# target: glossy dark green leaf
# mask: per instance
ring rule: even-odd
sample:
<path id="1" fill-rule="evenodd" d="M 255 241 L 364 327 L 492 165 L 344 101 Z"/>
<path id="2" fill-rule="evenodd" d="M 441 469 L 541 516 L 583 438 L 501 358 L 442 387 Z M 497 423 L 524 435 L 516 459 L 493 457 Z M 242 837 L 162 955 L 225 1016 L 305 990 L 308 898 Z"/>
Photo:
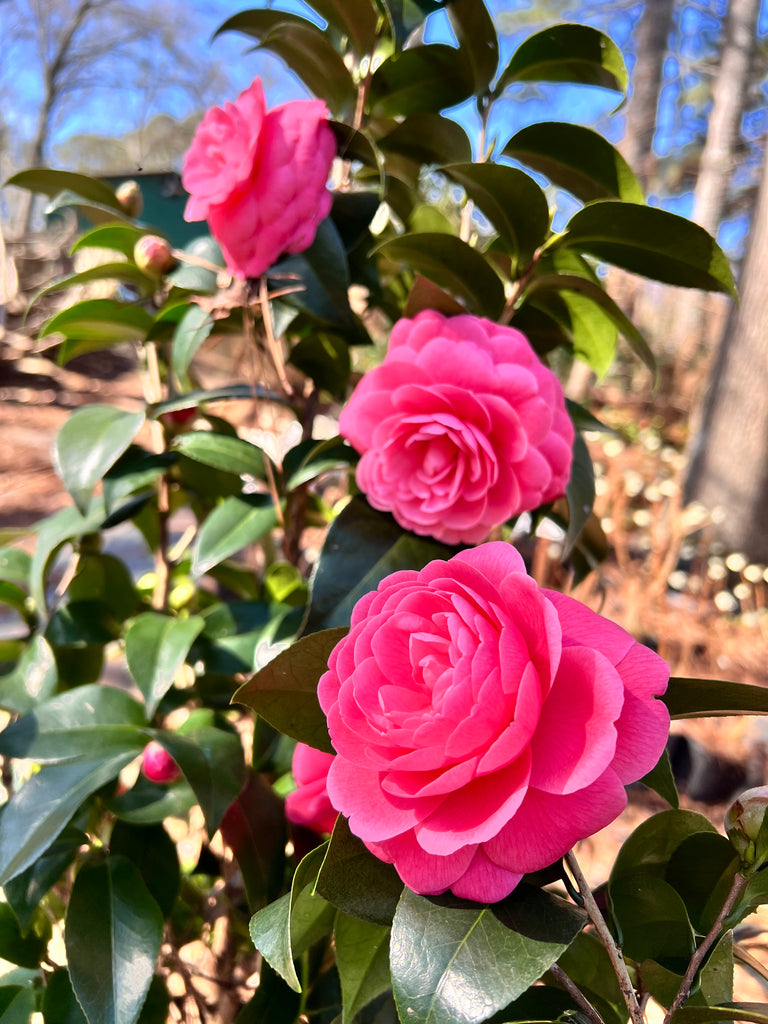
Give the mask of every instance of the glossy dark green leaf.
<path id="1" fill-rule="evenodd" d="M 68 966 L 74 992 L 91 1024 L 135 1024 L 151 982 L 162 939 L 163 915 L 146 886 L 138 869 L 125 857 L 110 857 L 102 861 L 83 864 L 75 879 L 65 921 L 65 942 Z"/>
<path id="2" fill-rule="evenodd" d="M 675 1024 L 713 1024 L 718 1021 L 745 1021 L 754 1024 L 768 1024 L 768 1003 L 740 1002 L 730 1002 L 716 1006 L 685 1006 L 675 1014 Z"/>
<path id="3" fill-rule="evenodd" d="M 56 690 L 58 675 L 53 651 L 43 636 L 36 634 L 30 641 L 12 673 L 0 677 L 0 707 L 6 710 L 22 713 L 32 710 L 40 702 L 52 697 Z"/>
<path id="4" fill-rule="evenodd" d="M 202 575 L 222 561 L 256 541 L 277 525 L 277 513 L 270 497 L 262 495 L 250 495 L 242 497 L 229 496 L 209 514 L 200 528 L 193 548 L 192 575 Z"/>
<path id="5" fill-rule="evenodd" d="M 349 37 L 359 57 L 369 54 L 375 44 L 377 36 L 377 18 L 375 9 L 372 3 L 358 0 L 312 0 L 311 6 L 332 26 L 340 33 Z"/>
<path id="6" fill-rule="evenodd" d="M 287 404 L 285 395 L 270 390 L 258 385 L 254 387 L 248 384 L 234 384 L 208 389 L 201 389 L 187 392 L 148 406 L 147 411 L 148 417 L 157 418 L 165 413 L 200 405 L 205 402 L 217 402 L 231 400 L 235 401 L 244 400 L 262 399 Z"/>
<path id="7" fill-rule="evenodd" d="M 152 317 L 139 306 L 130 305 L 111 299 L 88 299 L 68 307 L 53 316 L 40 330 L 40 338 L 55 334 L 63 334 L 68 342 L 62 346 L 58 361 L 63 364 L 82 351 L 91 351 L 97 348 L 105 348 L 118 342 L 143 340 L 152 325 Z"/>
<path id="8" fill-rule="evenodd" d="M 307 441 L 305 447 L 298 446 L 287 453 L 283 461 L 283 470 L 286 475 L 286 489 L 291 490 L 333 469 L 350 465 L 357 460 L 357 453 L 338 436 L 320 441 Z"/>
<path id="9" fill-rule="evenodd" d="M 24 933 L 30 928 L 41 901 L 66 870 L 74 861 L 82 845 L 88 840 L 82 829 L 69 825 L 53 842 L 29 867 L 4 884 L 3 888 L 6 897 Z"/>
<path id="10" fill-rule="evenodd" d="M 446 6 L 446 0 L 375 0 L 376 5 L 386 19 L 386 27 L 397 48 L 402 48 L 416 30 L 421 27 L 426 17 L 430 14 Z"/>
<path id="11" fill-rule="evenodd" d="M 28 1024 L 36 1010 L 37 1004 L 35 991 L 32 987 L 12 986 L 1 986 L 0 991 L 0 1024 Z"/>
<path id="12" fill-rule="evenodd" d="M 611 874 L 610 886 L 618 878 L 641 871 L 645 874 L 663 877 L 670 859 L 682 842 L 690 836 L 700 833 L 716 833 L 716 828 L 705 816 L 693 811 L 673 809 L 656 814 L 636 828 L 622 846 L 616 858 Z"/>
<path id="13" fill-rule="evenodd" d="M 148 890 L 156 901 L 164 917 L 169 915 L 180 887 L 180 869 L 176 846 L 161 824 L 138 826 L 119 821 L 114 824 L 109 843 L 109 851 L 112 856 L 124 856 L 137 868 Z"/>
<path id="14" fill-rule="evenodd" d="M 228 19 L 218 27 L 212 38 L 214 40 L 223 33 L 233 31 L 238 32 L 257 40 L 261 40 L 272 30 L 282 25 L 304 25 L 313 24 L 300 15 L 277 9 L 249 9 L 238 13 Z"/>
<path id="15" fill-rule="evenodd" d="M 264 35 L 259 44 L 259 48 L 266 49 L 280 57 L 314 95 L 324 100 L 333 115 L 343 117 L 354 112 L 356 97 L 356 87 L 343 60 L 325 33 L 314 25 L 299 19 L 290 21 L 283 20 Z"/>
<path id="16" fill-rule="evenodd" d="M 3 814 L 3 827 L 0 831 L 0 884 L 4 884 L 32 864 L 53 842 L 84 800 L 103 785 L 117 777 L 119 773 L 135 756 L 135 750 L 106 757 L 84 758 L 42 768 L 28 780 L 6 805 Z"/>
<path id="17" fill-rule="evenodd" d="M 438 165 L 469 162 L 472 156 L 470 141 L 465 131 L 457 122 L 433 113 L 415 113 L 407 117 L 382 138 L 378 140 L 378 147 L 386 153 L 394 153 L 427 165 Z"/>
<path id="18" fill-rule="evenodd" d="M 607 952 L 599 938 L 592 932 L 582 931 L 560 957 L 558 963 L 567 976 L 576 984 L 581 992 L 595 1005 L 606 1024 L 623 1024 L 626 1020 L 626 1008 L 620 987 Z"/>
<path id="19" fill-rule="evenodd" d="M 413 270 L 422 274 L 464 302 L 471 312 L 495 320 L 501 315 L 505 300 L 503 284 L 493 268 L 482 254 L 457 237 L 441 233 L 415 233 L 400 236 L 380 245 L 376 252 L 393 262 L 406 264 Z"/>
<path id="20" fill-rule="evenodd" d="M 348 626 L 353 606 L 364 594 L 376 588 L 383 578 L 400 569 L 420 569 L 435 558 L 447 559 L 456 554 L 457 549 L 405 531 L 388 514 L 372 509 L 362 496 L 356 496 L 335 519 L 328 533 L 312 580 L 311 605 L 305 632 Z"/>
<path id="21" fill-rule="evenodd" d="M 121 208 L 118 212 L 113 206 L 85 199 L 76 192 L 66 188 L 53 197 L 46 206 L 44 212 L 47 217 L 62 209 L 74 209 L 81 216 L 95 225 L 105 225 L 113 223 L 117 219 L 128 219 L 127 214 Z"/>
<path id="22" fill-rule="evenodd" d="M 317 681 L 327 669 L 327 661 L 332 650 L 347 632 L 346 628 L 324 629 L 301 638 L 279 654 L 235 692 L 233 701 L 250 707 L 280 731 L 313 747 L 330 753 L 334 752 L 328 736 L 326 720 L 317 699 Z"/>
<path id="23" fill-rule="evenodd" d="M 175 456 L 171 453 L 151 453 L 138 445 L 132 444 L 126 450 L 102 477 L 102 487 L 106 509 L 110 513 L 120 501 L 138 492 L 144 491 L 153 486 L 158 478 L 175 463 Z"/>
<path id="24" fill-rule="evenodd" d="M 105 799 L 105 805 L 109 811 L 121 820 L 138 825 L 151 825 L 160 824 L 168 818 L 185 818 L 189 810 L 197 801 L 190 786 L 183 780 L 170 786 L 157 784 L 149 781 L 141 774 L 131 789 L 126 792 Z"/>
<path id="25" fill-rule="evenodd" d="M 217 283 L 219 272 L 224 271 L 225 263 L 219 244 L 209 235 L 203 235 L 194 239 L 186 245 L 179 255 L 179 265 L 166 276 L 166 283 L 172 287 L 172 297 L 179 292 L 212 293 L 217 290 Z M 191 258 L 187 261 L 182 254 L 185 254 Z"/>
<path id="26" fill-rule="evenodd" d="M 315 881 L 326 850 L 324 845 L 314 849 L 302 859 L 294 875 L 291 893 L 291 919 L 290 926 L 292 955 L 298 957 L 320 939 L 331 934 L 336 915 L 336 909 L 315 892 Z"/>
<path id="27" fill-rule="evenodd" d="M 46 928 L 38 934 L 37 932 L 22 933 L 19 923 L 10 905 L 3 902 L 0 906 L 0 958 L 16 965 L 35 970 L 46 954 L 46 947 L 51 934 L 50 922 L 45 918 Z"/>
<path id="28" fill-rule="evenodd" d="M 142 228 L 130 223 L 111 223 L 96 227 L 80 236 L 72 246 L 70 252 L 73 254 L 83 248 L 105 248 L 121 253 L 132 260 L 136 241 L 148 232 L 146 228 Z"/>
<path id="29" fill-rule="evenodd" d="M 655 375 L 657 367 L 653 354 L 642 334 L 600 284 L 586 277 L 575 274 L 558 273 L 544 275 L 534 278 L 525 295 L 529 297 L 539 292 L 553 291 L 562 294 L 575 293 L 587 299 L 599 308 L 626 339 L 635 353 Z M 606 373 L 614 354 L 586 344 L 580 352 L 576 346 L 576 354 L 583 358 L 601 375 Z"/>
<path id="30" fill-rule="evenodd" d="M 768 714 L 768 692 L 763 687 L 714 679 L 704 679 L 680 677 L 671 677 L 666 694 L 662 697 L 673 719 L 751 714 L 752 715 Z"/>
<path id="31" fill-rule="evenodd" d="M 54 456 L 55 468 L 80 511 L 85 515 L 95 485 L 131 443 L 144 421 L 144 412 L 131 413 L 110 405 L 92 405 L 80 407 L 72 413 L 61 428 L 55 441 Z"/>
<path id="32" fill-rule="evenodd" d="M 67 597 L 69 604 L 84 602 L 97 602 L 103 606 L 117 619 L 122 622 L 138 610 L 139 596 L 134 584 L 129 568 L 122 560 L 109 553 L 82 553 L 78 560 L 76 572 L 67 590 Z"/>
<path id="33" fill-rule="evenodd" d="M 526 300 L 538 310 L 547 315 L 559 324 L 573 354 L 589 365 L 599 377 L 603 377 L 613 362 L 615 355 L 618 333 L 612 318 L 603 311 L 602 307 L 576 290 L 561 291 L 552 289 L 531 294 Z"/>
<path id="34" fill-rule="evenodd" d="M 45 1024 L 88 1024 L 88 1021 L 74 994 L 68 972 L 66 968 L 57 968 L 48 978 L 43 994 L 42 1009 Z"/>
<path id="35" fill-rule="evenodd" d="M 302 339 L 291 351 L 289 362 L 312 380 L 317 388 L 326 390 L 335 397 L 343 399 L 348 384 L 351 367 L 349 348 L 343 339 L 333 334 L 325 332 L 318 332 Z"/>
<path id="36" fill-rule="evenodd" d="M 520 45 L 501 74 L 493 93 L 498 95 L 511 84 L 517 82 L 546 81 L 593 85 L 626 93 L 628 77 L 621 51 L 607 35 L 587 25 L 573 24 L 561 24 L 552 26 L 530 37 Z"/>
<path id="37" fill-rule="evenodd" d="M 374 116 L 404 116 L 416 113 L 437 113 L 464 101 L 473 94 L 474 81 L 472 68 L 466 55 L 456 48 L 440 43 L 414 46 L 388 57 L 377 69 L 372 78 L 369 97 L 370 109 Z"/>
<path id="38" fill-rule="evenodd" d="M 566 498 L 568 505 L 569 521 L 564 544 L 563 557 L 567 558 L 573 549 L 585 525 L 591 516 L 595 498 L 594 470 L 588 448 L 581 434 L 576 433 L 574 437 L 572 466 L 570 478 L 566 490 Z"/>
<path id="39" fill-rule="evenodd" d="M 189 432 L 174 438 L 173 449 L 189 458 L 228 473 L 253 476 L 263 478 L 265 474 L 263 453 L 256 445 L 237 437 L 202 430 Z"/>
<path id="40" fill-rule="evenodd" d="M 90 511 L 87 516 L 83 516 L 73 507 L 67 507 L 51 515 L 37 525 L 37 542 L 30 569 L 30 592 L 38 610 L 42 613 L 46 608 L 45 577 L 51 559 L 63 544 L 98 530 L 102 523 L 104 516 L 103 510 L 97 508 Z"/>
<path id="41" fill-rule="evenodd" d="M 655 767 L 639 781 L 643 784 L 657 793 L 675 809 L 679 807 L 679 797 L 668 753 L 665 749 Z"/>
<path id="42" fill-rule="evenodd" d="M 157 289 L 157 281 L 142 271 L 134 263 L 120 262 L 98 264 L 82 271 L 56 279 L 35 293 L 29 304 L 32 305 L 45 295 L 51 292 L 64 290 L 80 286 L 95 281 L 113 280 L 122 282 L 135 288 L 143 298 L 150 295 Z"/>
<path id="43" fill-rule="evenodd" d="M 389 964 L 389 927 L 369 923 L 339 912 L 336 916 L 334 927 L 334 946 L 342 993 L 342 1024 L 350 1024 L 357 1019 L 357 1013 L 391 987 Z"/>
<path id="44" fill-rule="evenodd" d="M 0 547 L 0 580 L 13 583 L 24 589 L 28 589 L 31 567 L 31 557 L 23 548 L 9 547 Z"/>
<path id="45" fill-rule="evenodd" d="M 531 261 L 535 252 L 547 238 L 550 222 L 549 204 L 542 190 L 531 177 L 522 171 L 504 164 L 484 163 L 445 164 L 441 170 L 466 190 L 468 196 L 493 224 L 501 240 L 520 268 L 526 267 Z"/>
<path id="46" fill-rule="evenodd" d="M 254 911 L 265 905 L 279 894 L 284 872 L 286 833 L 286 822 L 283 802 L 276 794 L 264 775 L 251 772 L 246 785 L 224 815 L 220 828 L 225 842 L 234 855 L 242 874 L 249 906 Z"/>
<path id="47" fill-rule="evenodd" d="M 196 304 L 191 304 L 180 320 L 173 335 L 171 351 L 171 366 L 174 374 L 179 381 L 186 381 L 189 366 L 195 354 L 214 328 L 214 321 L 212 315 Z"/>
<path id="48" fill-rule="evenodd" d="M 553 184 L 560 186 L 585 203 L 599 199 L 614 198 L 633 203 L 644 203 L 643 191 L 634 173 L 616 148 L 601 135 L 589 128 L 564 122 L 541 122 L 526 127 L 516 133 L 503 149 L 501 155 L 510 157 L 547 176 Z"/>
<path id="49" fill-rule="evenodd" d="M 418 1024 L 466 1024 L 483 1021 L 528 989 L 556 960 L 584 926 L 584 915 L 559 899 L 529 887 L 516 891 L 505 903 L 492 907 L 444 897 L 429 899 L 405 889 L 393 921 L 390 946 L 393 987 L 400 1017 Z"/>
<path id="50" fill-rule="evenodd" d="M 735 298 L 737 294 L 733 275 L 727 258 L 717 243 L 703 228 L 680 216 L 658 208 L 612 200 L 605 200 L 590 204 L 575 214 L 556 243 L 643 276 L 672 285 L 724 292 Z"/>
<path id="51" fill-rule="evenodd" d="M 393 866 L 376 858 L 350 830 L 347 820 L 340 816 L 337 820 L 327 851 L 317 878 L 316 892 L 345 913 L 371 924 L 388 927 L 391 923 L 403 890 L 403 884 Z"/>
<path id="52" fill-rule="evenodd" d="M 648 959 L 689 959 L 695 949 L 694 936 L 682 898 L 664 879 L 641 870 L 612 879 L 610 889 L 612 914 L 618 925 L 622 948 L 625 954 L 638 962 Z"/>
<path id="53" fill-rule="evenodd" d="M 493 21 L 483 0 L 452 0 L 447 6 L 448 16 L 460 47 L 466 54 L 472 69 L 474 84 L 474 95 L 479 96 L 487 90 L 497 71 L 499 55 L 499 43 Z"/>
<path id="54" fill-rule="evenodd" d="M 175 618 L 152 611 L 143 613 L 133 620 L 125 635 L 125 652 L 129 670 L 145 700 L 147 718 L 152 719 L 161 700 L 172 684 L 176 673 L 185 660 L 194 641 L 204 627 L 204 620 L 196 615 L 185 618 Z"/>
<path id="55" fill-rule="evenodd" d="M 194 792 L 202 809 L 209 837 L 215 832 L 228 808 L 237 797 L 246 778 L 246 772 L 241 739 L 236 733 L 211 725 L 204 725 L 186 732 L 182 736 L 179 732 L 159 731 L 154 736 L 176 761 Z"/>
<path id="56" fill-rule="evenodd" d="M 703 832 L 687 837 L 673 852 L 666 870 L 665 879 L 679 893 L 685 904 L 691 922 L 700 934 L 706 934 L 712 926 L 730 890 L 739 862 L 734 849 L 724 836 L 707 832 Z"/>
<path id="57" fill-rule="evenodd" d="M 69 171 L 56 170 L 44 167 L 24 170 L 15 174 L 4 183 L 8 185 L 13 185 L 50 196 L 54 196 L 63 190 L 69 190 L 84 198 L 106 206 L 111 206 L 118 217 L 125 216 L 113 190 L 101 180 Z"/>

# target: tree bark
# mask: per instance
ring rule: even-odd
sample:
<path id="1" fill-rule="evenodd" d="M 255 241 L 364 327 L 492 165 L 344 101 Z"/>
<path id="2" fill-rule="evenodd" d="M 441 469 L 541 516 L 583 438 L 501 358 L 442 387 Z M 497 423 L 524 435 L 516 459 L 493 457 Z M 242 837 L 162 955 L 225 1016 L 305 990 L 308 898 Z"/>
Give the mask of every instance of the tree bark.
<path id="1" fill-rule="evenodd" d="M 765 283 L 768 278 L 768 165 L 766 161 L 753 220 L 750 240 L 741 280 L 741 305 L 732 309 L 711 374 L 702 414 L 702 423 L 693 443 L 684 493 L 686 501 L 698 500 L 709 509 L 720 507 L 726 516 L 716 527 L 717 538 L 730 550 L 743 552 L 751 561 L 768 562 L 768 332 L 765 319 Z"/>

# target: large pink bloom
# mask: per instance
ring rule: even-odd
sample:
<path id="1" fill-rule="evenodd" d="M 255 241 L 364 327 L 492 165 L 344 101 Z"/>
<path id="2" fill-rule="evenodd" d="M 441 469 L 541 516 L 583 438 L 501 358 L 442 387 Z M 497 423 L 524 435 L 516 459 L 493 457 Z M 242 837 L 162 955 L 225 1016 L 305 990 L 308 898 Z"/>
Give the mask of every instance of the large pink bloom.
<path id="1" fill-rule="evenodd" d="M 320 833 L 332 833 L 338 813 L 332 806 L 326 788 L 327 775 L 334 756 L 301 743 L 297 743 L 292 760 L 292 772 L 298 788 L 286 796 L 286 815 L 289 821 L 309 828 Z"/>
<path id="2" fill-rule="evenodd" d="M 626 805 L 625 785 L 642 777 L 655 765 L 664 748 L 670 723 L 667 708 L 655 698 L 665 692 L 669 671 L 664 661 L 621 629 L 569 597 L 540 589 L 525 571 L 522 559 L 512 546 L 495 541 L 461 553 L 449 560 L 391 574 L 354 606 L 350 633 L 335 648 L 319 684 L 319 697 L 337 755 L 329 769 L 328 790 L 332 805 L 349 818 L 350 828 L 378 858 L 394 864 L 405 884 L 418 893 L 433 894 L 448 890 L 475 901 L 494 902 L 509 894 L 524 874 L 544 868 L 565 854 L 574 844 L 610 823 Z"/>
<path id="3" fill-rule="evenodd" d="M 326 186 L 336 147 L 335 137 L 327 122 L 328 111 L 321 100 L 290 101 L 267 112 L 261 81 L 257 78 L 234 102 L 208 111 L 196 132 L 184 162 L 182 181 L 190 196 L 184 218 L 189 221 L 207 219 L 211 232 L 220 244 L 230 273 L 242 278 L 259 276 L 283 254 L 305 251 L 312 243 L 319 223 L 329 213 L 332 197 Z"/>
<path id="4" fill-rule="evenodd" d="M 487 538 L 490 529 L 522 511 L 531 510 L 562 495 L 569 479 L 574 431 L 566 411 L 562 389 L 555 375 L 540 362 L 522 332 L 466 314 L 448 318 L 435 311 L 423 311 L 412 319 L 401 319 L 393 328 L 385 361 L 362 378 L 341 416 L 338 429 L 363 456 L 357 468 L 357 481 L 372 507 L 390 512 L 403 527 L 448 543 L 476 543 Z"/>

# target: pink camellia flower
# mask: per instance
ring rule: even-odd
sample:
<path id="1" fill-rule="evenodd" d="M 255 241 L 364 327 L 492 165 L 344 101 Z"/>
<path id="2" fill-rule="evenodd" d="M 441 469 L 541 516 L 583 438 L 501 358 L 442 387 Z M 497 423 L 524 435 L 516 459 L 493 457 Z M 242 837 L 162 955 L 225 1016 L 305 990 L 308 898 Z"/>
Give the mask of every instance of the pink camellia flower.
<path id="1" fill-rule="evenodd" d="M 493 526 L 562 495 L 569 479 L 574 432 L 558 379 L 539 360 L 522 332 L 470 315 L 448 316 L 425 310 L 412 319 L 401 319 L 393 328 L 385 361 L 362 378 L 341 416 L 338 430 L 363 455 L 357 468 L 357 481 L 372 507 L 391 512 L 401 526 L 451 544 L 482 542 Z"/>
<path id="2" fill-rule="evenodd" d="M 625 785 L 641 778 L 657 763 L 667 740 L 670 714 L 657 697 L 665 692 L 670 671 L 664 661 L 620 628 L 569 597 L 537 587 L 513 547 L 497 541 L 464 551 L 447 561 L 434 561 L 421 570 L 394 572 L 358 602 L 352 613 L 350 633 L 334 648 L 317 690 L 337 755 L 329 768 L 327 786 L 332 805 L 349 818 L 350 828 L 378 858 L 393 864 L 407 887 L 426 895 L 451 889 L 457 896 L 490 903 L 509 895 L 524 874 L 544 868 L 563 856 L 575 843 L 611 823 L 626 805 Z"/>
<path id="3" fill-rule="evenodd" d="M 146 778 L 153 782 L 161 784 L 170 784 L 179 781 L 182 777 L 182 773 L 176 762 L 160 743 L 153 740 L 148 743 L 143 752 L 141 769 Z"/>
<path id="4" fill-rule="evenodd" d="M 296 745 L 292 762 L 292 772 L 298 788 L 286 797 L 286 817 L 295 824 L 305 826 L 319 833 L 332 833 L 338 813 L 333 807 L 328 796 L 326 785 L 327 775 L 334 756 L 300 742 Z"/>
<path id="5" fill-rule="evenodd" d="M 220 245 L 230 273 L 241 278 L 258 277 L 284 253 L 298 253 L 312 245 L 318 225 L 330 211 L 332 196 L 325 185 L 336 150 L 335 137 L 327 121 L 328 111 L 321 100 L 290 101 L 267 112 L 261 81 L 257 78 L 234 102 L 209 110 L 196 132 L 183 164 L 182 183 L 190 194 L 184 217 L 188 221 L 207 219 L 211 232 Z"/>

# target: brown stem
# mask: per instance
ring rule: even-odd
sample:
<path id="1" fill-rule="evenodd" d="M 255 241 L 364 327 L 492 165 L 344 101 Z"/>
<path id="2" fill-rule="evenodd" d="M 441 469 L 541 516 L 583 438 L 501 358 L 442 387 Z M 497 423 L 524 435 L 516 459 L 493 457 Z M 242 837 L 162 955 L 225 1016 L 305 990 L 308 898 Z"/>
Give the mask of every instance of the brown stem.
<path id="1" fill-rule="evenodd" d="M 503 311 L 498 323 L 507 324 L 512 320 L 515 310 L 515 305 L 524 289 L 531 279 L 541 258 L 541 250 L 537 250 L 534 254 L 533 258 L 521 277 L 513 283 Z"/>
<path id="2" fill-rule="evenodd" d="M 283 548 L 286 559 L 297 566 L 301 555 L 301 546 L 300 542 L 305 522 L 308 497 L 308 484 L 303 484 L 296 488 L 289 494 Z M 317 409 L 318 399 L 317 389 L 313 387 L 306 399 L 302 420 L 302 440 L 307 440 L 311 438 L 315 414 Z"/>
<path id="3" fill-rule="evenodd" d="M 618 981 L 632 1024 L 644 1024 L 644 1018 L 631 980 L 629 976 L 622 952 L 611 934 L 607 924 L 595 900 L 589 885 L 578 864 L 574 852 L 570 850 L 565 859 L 584 902 L 584 906 L 609 957 Z"/>
<path id="4" fill-rule="evenodd" d="M 259 290 L 258 301 L 261 311 L 267 347 L 271 357 L 280 383 L 287 395 L 293 395 L 293 389 L 287 378 L 283 356 L 279 343 L 274 334 L 266 277 L 262 275 L 259 279 Z"/>
<path id="5" fill-rule="evenodd" d="M 281 527 L 285 526 L 284 518 L 271 461 L 265 452 L 264 457 L 264 463 L 268 489 L 271 496 L 277 517 Z M 245 306 L 244 311 L 244 326 L 246 338 L 254 355 L 258 353 L 255 338 L 255 333 L 250 306 Z M 255 414 L 257 407 L 257 396 L 258 382 L 253 364 L 249 362 L 252 376 L 251 383 Z M 267 303 L 265 322 L 269 324 L 269 331 L 271 332 L 272 325 Z M 258 417 L 254 415 L 254 423 L 261 426 L 258 422 Z M 264 305 L 261 312 L 264 313 Z M 259 303 L 262 299 L 260 294 Z"/>
<path id="6" fill-rule="evenodd" d="M 724 922 L 734 906 L 746 884 L 747 878 L 737 871 L 727 897 L 712 927 L 697 949 L 691 959 L 679 989 L 663 1020 L 663 1024 L 668 1024 L 676 1012 L 687 1002 L 698 971 L 709 950 L 720 936 Z"/>
<path id="7" fill-rule="evenodd" d="M 553 964 L 549 970 L 553 977 L 557 980 L 594 1024 L 605 1024 L 599 1013 L 565 972 L 557 964 Z"/>
<path id="8" fill-rule="evenodd" d="M 168 552 L 170 541 L 169 519 L 170 515 L 170 484 L 168 475 L 163 474 L 158 481 L 158 496 L 157 501 L 159 538 L 154 567 L 155 581 L 152 598 L 152 607 L 159 611 L 166 610 L 170 586 L 171 562 Z M 144 385 L 145 395 L 148 404 L 156 404 L 163 399 L 163 388 L 157 348 L 155 342 L 147 341 L 144 347 L 146 373 Z M 151 425 L 154 448 L 158 454 L 164 452 L 166 445 L 162 425 L 155 419 Z"/>

